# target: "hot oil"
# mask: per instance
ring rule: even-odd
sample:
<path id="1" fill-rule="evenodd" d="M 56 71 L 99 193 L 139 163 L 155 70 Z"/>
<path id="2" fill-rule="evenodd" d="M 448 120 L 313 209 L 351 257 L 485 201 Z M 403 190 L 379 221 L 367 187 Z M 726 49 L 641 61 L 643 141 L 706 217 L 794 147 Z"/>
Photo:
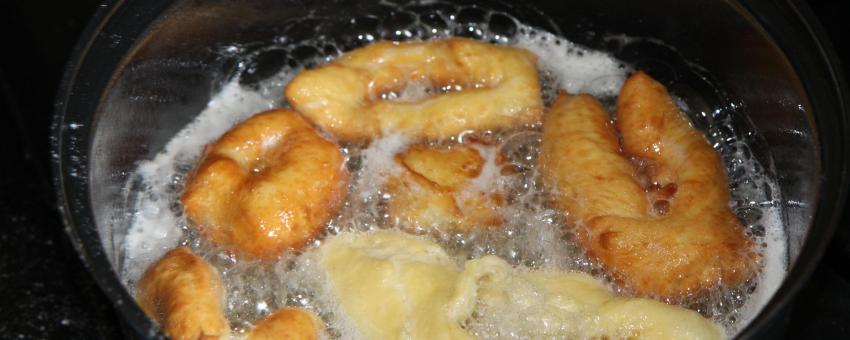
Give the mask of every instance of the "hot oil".
<path id="1" fill-rule="evenodd" d="M 332 60 L 340 53 L 382 38 L 398 39 L 429 39 L 460 35 L 528 49 L 538 55 L 544 102 L 550 105 L 560 90 L 593 94 L 611 106 L 630 67 L 602 52 L 588 50 L 549 33 L 526 26 L 504 13 L 480 10 L 477 16 L 462 15 L 467 9 L 447 5 L 438 10 L 418 14 L 402 10 L 368 32 L 361 30 L 351 39 L 336 41 L 320 38 L 289 43 L 285 36 L 264 47 L 226 46 L 220 50 L 225 57 L 248 55 L 238 64 L 236 77 L 224 84 L 197 119 L 181 131 L 155 159 L 141 163 L 129 189 L 138 191 L 133 223 L 124 243 L 122 276 L 131 292 L 144 269 L 168 250 L 180 244 L 188 245 L 220 270 L 227 289 L 226 314 L 237 334 L 248 330 L 255 321 L 283 306 L 299 306 L 313 310 L 327 322 L 330 338 L 358 338 L 356 331 L 335 301 L 313 250 L 321 246 L 322 240 L 315 241 L 301 254 L 284 254 L 278 262 L 267 264 L 243 261 L 222 253 L 199 237 L 183 214 L 179 199 L 184 184 L 205 145 L 212 142 L 232 126 L 260 111 L 287 105 L 281 99 L 284 86 L 301 70 Z M 584 254 L 570 230 L 567 216 L 550 206 L 551 196 L 546 191 L 536 167 L 542 128 L 538 124 L 501 132 L 481 132 L 458 135 L 449 142 L 462 143 L 485 137 L 508 163 L 496 165 L 491 156 L 485 166 L 486 179 L 472 187 L 476 190 L 500 190 L 506 195 L 506 205 L 499 211 L 505 222 L 501 228 L 464 234 L 441 231 L 434 233 L 419 232 L 441 244 L 462 265 L 463 261 L 492 253 L 522 268 L 584 271 L 605 279 L 604 271 Z M 745 288 L 714 292 L 710 298 L 688 306 L 722 324 L 731 336 L 757 313 L 775 289 L 785 272 L 785 237 L 780 216 L 778 187 L 749 149 L 755 135 L 740 132 L 724 107 L 710 112 L 687 112 L 702 126 L 727 165 L 732 196 L 731 205 L 745 223 L 749 234 L 760 246 L 764 261 L 761 275 Z M 394 157 L 412 144 L 402 136 L 390 132 L 366 145 L 342 145 L 351 179 L 349 194 L 338 215 L 329 224 L 325 238 L 343 232 L 396 228 L 384 209 L 391 196 L 382 190 L 387 179 L 402 170 Z M 463 88 L 443 88 L 417 82 L 407 88 L 380 96 L 385 100 L 415 100 Z M 523 319 L 518 315 L 498 317 L 481 317 L 470 324 L 473 335 L 504 335 L 504 321 Z M 272 66 L 262 64 L 268 55 L 279 55 L 287 61 L 275 60 Z M 354 19 L 355 26 L 361 25 L 366 19 Z"/>

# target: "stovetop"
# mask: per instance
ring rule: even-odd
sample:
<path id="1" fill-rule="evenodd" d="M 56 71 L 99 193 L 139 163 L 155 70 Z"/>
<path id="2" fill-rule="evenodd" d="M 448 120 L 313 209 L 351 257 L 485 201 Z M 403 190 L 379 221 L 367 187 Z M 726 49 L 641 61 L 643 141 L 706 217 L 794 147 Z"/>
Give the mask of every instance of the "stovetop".
<path id="1" fill-rule="evenodd" d="M 0 6 L 2 31 L 5 35 L 4 52 L 0 53 L 0 109 L 3 113 L 0 125 L 0 254 L 0 338 L 36 339 L 55 338 L 90 339 L 113 339 L 123 337 L 119 316 L 83 266 L 63 231 L 62 221 L 56 207 L 54 190 L 50 178 L 48 142 L 53 98 L 65 63 L 72 47 L 98 3 L 91 0 L 79 0 L 66 2 L 4 1 Z M 824 338 L 829 339 L 850 338 L 850 248 L 849 215 L 838 228 L 845 242 L 834 241 L 812 278 L 793 304 L 784 322 L 786 338 Z M 832 37 L 847 71 L 850 67 L 850 50 L 839 34 L 849 27 L 840 1 L 810 0 L 810 4 Z"/>

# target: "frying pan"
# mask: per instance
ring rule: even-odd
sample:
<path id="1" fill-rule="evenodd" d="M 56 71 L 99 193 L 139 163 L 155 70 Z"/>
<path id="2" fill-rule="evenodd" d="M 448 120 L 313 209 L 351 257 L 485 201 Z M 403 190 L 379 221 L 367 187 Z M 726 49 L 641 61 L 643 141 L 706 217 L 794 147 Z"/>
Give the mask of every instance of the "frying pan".
<path id="1" fill-rule="evenodd" d="M 419 5 L 408 2 L 336 0 L 325 1 L 271 0 L 226 1 L 222 0 L 115 0 L 102 5 L 86 29 L 69 62 L 56 102 L 52 142 L 55 180 L 67 231 L 84 263 L 127 324 L 128 337 L 163 337 L 156 326 L 137 306 L 117 275 L 122 255 L 121 240 L 130 224 L 127 183 L 139 161 L 154 157 L 171 137 L 203 109 L 213 93 L 226 81 L 240 75 L 246 86 L 271 74 L 297 56 L 252 54 L 252 46 L 281 39 L 292 41 L 323 35 L 350 49 L 359 45 L 355 34 L 403 20 L 398 4 L 417 16 L 433 9 L 433 1 Z M 446 10 L 475 22 L 484 8 L 506 14 L 590 48 L 606 51 L 627 63 L 646 70 L 670 86 L 674 93 L 699 93 L 703 108 L 721 107 L 730 111 L 743 130 L 756 132 L 760 139 L 752 147 L 757 159 L 771 171 L 780 186 L 776 201 L 787 229 L 788 272 L 781 286 L 756 316 L 736 336 L 742 339 L 780 334 L 786 307 L 810 276 L 832 236 L 844 207 L 848 149 L 847 90 L 830 44 L 807 6 L 801 1 L 757 1 L 662 0 L 650 1 L 536 1 L 510 3 L 494 1 L 455 1 Z M 243 55 L 223 55 L 217 47 L 237 45 L 248 48 Z M 611 37 L 638 37 L 628 43 Z"/>

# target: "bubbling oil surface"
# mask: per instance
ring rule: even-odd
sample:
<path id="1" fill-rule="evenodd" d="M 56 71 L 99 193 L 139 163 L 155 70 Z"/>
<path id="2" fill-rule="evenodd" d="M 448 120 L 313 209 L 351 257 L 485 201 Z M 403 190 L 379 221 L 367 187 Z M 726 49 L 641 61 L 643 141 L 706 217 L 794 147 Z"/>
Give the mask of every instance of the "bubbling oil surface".
<path id="1" fill-rule="evenodd" d="M 357 338 L 357 332 L 336 303 L 319 264 L 316 252 L 307 251 L 300 255 L 285 254 L 272 265 L 239 260 L 218 251 L 196 234 L 183 214 L 179 199 L 185 181 L 205 145 L 214 141 L 229 128 L 257 112 L 286 105 L 282 98 L 283 87 L 302 69 L 332 60 L 343 51 L 381 39 L 428 39 L 462 35 L 501 44 L 526 48 L 538 55 L 544 102 L 551 103 L 559 91 L 592 93 L 606 103 L 612 103 L 630 67 L 602 52 L 589 50 L 547 32 L 525 25 L 505 13 L 443 4 L 423 13 L 399 10 L 369 31 L 359 30 L 355 37 L 335 42 L 321 37 L 290 42 L 284 37 L 256 50 L 243 45 L 225 46 L 219 51 L 226 56 L 243 55 L 235 76 L 214 95 L 205 110 L 185 128 L 154 159 L 142 162 L 127 187 L 134 191 L 133 222 L 125 238 L 119 268 L 127 288 L 132 290 L 144 269 L 170 249 L 180 244 L 188 245 L 219 269 L 225 282 L 227 294 L 226 314 L 237 335 L 249 329 L 254 321 L 282 306 L 299 306 L 313 310 L 327 322 L 330 338 Z M 549 198 L 537 171 L 536 158 L 541 137 L 541 126 L 531 126 L 504 132 L 479 132 L 455 136 L 451 142 L 463 142 L 472 137 L 490 139 L 498 152 L 508 160 L 509 172 L 488 157 L 484 173 L 491 174 L 475 185 L 476 190 L 501 190 L 507 194 L 507 204 L 500 211 L 504 220 L 503 228 L 462 234 L 439 232 L 428 235 L 454 256 L 458 263 L 492 253 L 520 267 L 584 271 L 605 279 L 604 271 L 588 258 L 574 240 L 563 214 L 547 206 Z M 711 112 L 690 112 L 686 106 L 690 98 L 681 98 L 681 103 L 697 126 L 703 126 L 726 164 L 733 201 L 729 203 L 747 227 L 747 233 L 759 244 L 765 260 L 760 277 L 745 287 L 715 292 L 707 299 L 689 306 L 724 326 L 730 336 L 747 323 L 773 294 L 785 272 L 785 235 L 778 203 L 779 191 L 767 168 L 757 161 L 749 146 L 757 136 L 740 130 L 723 107 Z M 385 179 L 400 170 L 393 157 L 411 143 L 399 134 L 389 134 L 366 145 L 342 145 L 352 179 L 344 206 L 328 226 L 327 238 L 341 232 L 394 228 L 383 207 L 391 196 L 382 190 Z M 472 334 L 481 337 L 504 337 L 507 323 L 518 316 L 472 320 L 469 326 Z M 459 89 L 432 88 L 418 83 L 402 92 L 384 94 L 385 100 L 414 100 L 422 96 Z M 350 20 L 355 24 L 377 19 L 367 17 Z M 321 247 L 321 239 L 308 247 Z"/>

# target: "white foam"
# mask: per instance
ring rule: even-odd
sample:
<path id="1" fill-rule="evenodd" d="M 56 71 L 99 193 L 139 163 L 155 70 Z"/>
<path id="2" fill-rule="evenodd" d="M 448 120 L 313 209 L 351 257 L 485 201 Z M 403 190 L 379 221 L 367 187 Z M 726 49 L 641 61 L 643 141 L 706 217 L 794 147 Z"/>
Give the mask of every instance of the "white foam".
<path id="1" fill-rule="evenodd" d="M 158 199 L 152 198 L 148 200 L 140 200 L 137 204 L 134 222 L 125 239 L 124 279 L 130 282 L 134 282 L 140 277 L 143 270 L 168 250 L 174 248 L 182 234 L 179 224 L 173 213 L 167 210 L 167 206 Z"/>
<path id="2" fill-rule="evenodd" d="M 538 65 L 544 71 L 550 71 L 556 75 L 557 87 L 571 93 L 586 93 L 598 96 L 609 96 L 616 95 L 624 82 L 627 69 L 621 67 L 622 63 L 604 52 L 591 50 L 547 32 L 525 26 L 520 28 L 520 32 L 524 33 L 517 39 L 516 46 L 530 50 L 538 56 Z"/>
<path id="3" fill-rule="evenodd" d="M 473 196 L 478 193 L 490 193 L 503 187 L 505 178 L 501 174 L 500 168 L 496 161 L 498 154 L 498 149 L 493 147 L 487 147 L 476 144 L 470 144 L 477 151 L 484 161 L 481 171 L 478 176 L 469 182 L 465 191 L 469 191 Z"/>
<path id="4" fill-rule="evenodd" d="M 361 199 L 366 200 L 379 194 L 385 183 L 391 176 L 401 169 L 395 160 L 395 155 L 403 151 L 410 142 L 407 138 L 400 134 L 391 134 L 372 141 L 367 148 L 362 151 L 362 167 L 358 172 L 359 177 L 354 191 Z"/>
<path id="5" fill-rule="evenodd" d="M 728 330 L 732 335 L 736 334 L 753 320 L 769 301 L 780 286 L 787 272 L 787 236 L 785 232 L 780 209 L 774 207 L 768 207 L 763 210 L 765 214 L 762 221 L 765 227 L 764 246 L 761 253 L 763 266 L 756 288 L 747 301 L 740 309 L 741 320 Z"/>

